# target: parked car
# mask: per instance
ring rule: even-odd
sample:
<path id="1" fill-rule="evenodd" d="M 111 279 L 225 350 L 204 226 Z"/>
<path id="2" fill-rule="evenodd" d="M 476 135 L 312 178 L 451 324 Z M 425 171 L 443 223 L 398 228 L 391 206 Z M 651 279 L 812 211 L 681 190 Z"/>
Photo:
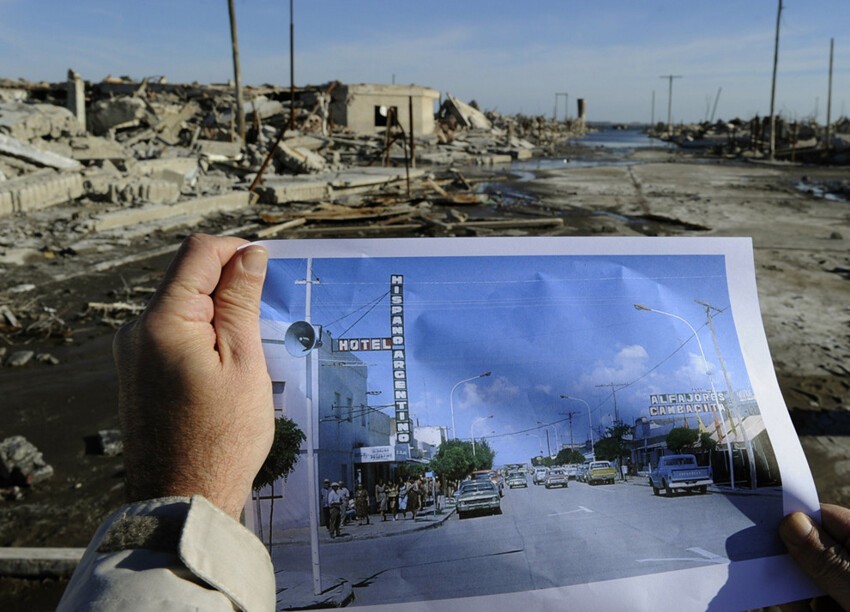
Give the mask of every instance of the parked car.
<path id="1" fill-rule="evenodd" d="M 569 487 L 569 478 L 564 468 L 555 468 L 549 470 L 544 483 L 546 490 L 555 487 Z"/>
<path id="2" fill-rule="evenodd" d="M 496 485 L 499 491 L 501 497 L 504 495 L 504 480 L 496 470 L 477 470 L 472 473 L 472 480 L 481 481 L 489 481 Z"/>
<path id="3" fill-rule="evenodd" d="M 709 485 L 713 484 L 710 466 L 699 466 L 695 456 L 690 454 L 680 454 L 663 456 L 659 460 L 658 465 L 649 473 L 649 483 L 655 495 L 659 495 L 662 488 L 667 496 L 671 496 L 678 489 L 690 491 L 695 490 L 702 494 L 706 493 Z"/>
<path id="4" fill-rule="evenodd" d="M 501 514 L 500 498 L 500 494 L 497 486 L 489 481 L 481 480 L 477 480 L 472 482 L 462 485 L 459 491 L 456 504 L 456 509 L 458 516 L 462 519 L 471 514 L 481 512 L 485 512 L 493 514 Z"/>
<path id="5" fill-rule="evenodd" d="M 590 462 L 589 461 L 584 463 L 577 466 L 576 473 L 576 480 L 580 482 L 586 482 L 586 477 Z"/>
<path id="6" fill-rule="evenodd" d="M 517 471 L 509 473 L 507 480 L 507 484 L 509 488 L 522 487 L 527 488 L 527 480 L 526 476 L 522 473 Z"/>
<path id="7" fill-rule="evenodd" d="M 533 484 L 538 485 L 544 483 L 546 476 L 548 472 L 548 468 L 544 467 L 537 467 L 534 471 L 532 479 Z"/>
<path id="8" fill-rule="evenodd" d="M 592 485 L 601 483 L 608 484 L 613 484 L 617 475 L 616 469 L 607 461 L 594 461 L 589 463 L 585 476 L 586 482 Z"/>

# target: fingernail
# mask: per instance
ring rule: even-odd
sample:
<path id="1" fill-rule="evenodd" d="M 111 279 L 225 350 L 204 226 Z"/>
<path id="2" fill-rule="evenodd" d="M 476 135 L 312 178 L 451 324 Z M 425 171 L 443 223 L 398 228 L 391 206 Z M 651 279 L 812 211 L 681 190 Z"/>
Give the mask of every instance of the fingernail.
<path id="1" fill-rule="evenodd" d="M 813 528 L 813 524 L 810 518 L 801 512 L 795 512 L 787 517 L 781 524 L 780 534 L 785 543 L 791 546 L 796 546 L 801 544 L 806 541 Z"/>
<path id="2" fill-rule="evenodd" d="M 257 276 L 261 276 L 265 274 L 268 257 L 268 253 L 266 249 L 258 246 L 254 246 L 244 250 L 242 256 L 242 263 L 245 270 L 250 274 Z"/>

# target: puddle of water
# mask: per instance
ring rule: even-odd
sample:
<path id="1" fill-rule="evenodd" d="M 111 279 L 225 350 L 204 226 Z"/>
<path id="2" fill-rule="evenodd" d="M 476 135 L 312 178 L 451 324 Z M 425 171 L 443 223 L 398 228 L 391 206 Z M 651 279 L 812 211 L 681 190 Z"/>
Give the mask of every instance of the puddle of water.
<path id="1" fill-rule="evenodd" d="M 827 191 L 823 186 L 802 181 L 795 184 L 795 189 L 804 193 L 808 193 L 816 197 L 824 199 L 828 201 L 841 202 L 847 202 L 848 200 L 844 196 Z"/>

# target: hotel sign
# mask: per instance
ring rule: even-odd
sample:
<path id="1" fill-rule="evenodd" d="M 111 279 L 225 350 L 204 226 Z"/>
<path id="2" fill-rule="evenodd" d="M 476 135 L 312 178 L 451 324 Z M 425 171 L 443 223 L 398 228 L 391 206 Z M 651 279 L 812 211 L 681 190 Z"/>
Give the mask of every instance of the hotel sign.
<path id="1" fill-rule="evenodd" d="M 393 274 L 390 278 L 390 337 L 337 339 L 335 348 L 337 352 L 367 351 L 392 351 L 392 361 L 393 399 L 395 408 L 396 430 L 396 444 L 405 445 L 410 443 L 412 430 L 410 421 L 406 372 L 406 356 L 404 322 L 404 276 Z"/>

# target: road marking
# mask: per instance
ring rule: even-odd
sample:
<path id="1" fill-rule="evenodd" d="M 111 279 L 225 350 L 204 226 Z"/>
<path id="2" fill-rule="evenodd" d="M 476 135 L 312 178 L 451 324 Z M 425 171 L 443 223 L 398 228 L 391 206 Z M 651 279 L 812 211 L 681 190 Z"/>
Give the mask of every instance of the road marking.
<path id="1" fill-rule="evenodd" d="M 583 506 L 579 506 L 578 509 L 564 512 L 551 513 L 546 516 L 558 516 L 570 514 L 574 513 L 579 512 L 593 513 L 593 511 Z"/>
<path id="2" fill-rule="evenodd" d="M 682 561 L 700 562 L 708 560 L 716 564 L 726 564 L 730 563 L 729 559 L 715 554 L 697 547 L 692 547 L 687 549 L 687 550 L 701 556 L 697 557 L 665 558 L 638 559 L 637 563 L 659 562 Z"/>

